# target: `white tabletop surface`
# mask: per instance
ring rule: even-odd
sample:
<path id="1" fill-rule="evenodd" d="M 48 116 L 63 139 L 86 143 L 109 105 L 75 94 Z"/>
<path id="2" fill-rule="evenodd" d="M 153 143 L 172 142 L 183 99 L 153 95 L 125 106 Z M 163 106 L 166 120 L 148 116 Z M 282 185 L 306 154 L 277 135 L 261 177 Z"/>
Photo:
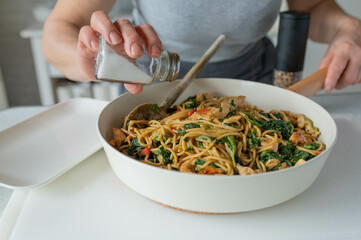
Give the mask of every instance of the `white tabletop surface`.
<path id="1" fill-rule="evenodd" d="M 355 118 L 361 123 L 361 94 L 346 94 L 342 95 L 321 95 L 311 98 L 322 106 L 328 111 L 332 114 L 351 114 Z M 30 107 L 18 107 L 10 108 L 0 111 L 0 131 L 10 127 L 30 117 L 47 109 L 49 107 L 37 106 Z M 6 205 L 9 200 L 12 193 L 12 190 L 0 187 L 0 216 L 1 216 Z"/>
<path id="2" fill-rule="evenodd" d="M 18 107 L 8 108 L 0 111 L 0 132 L 5 129 L 10 127 L 16 124 L 37 114 L 48 109 L 48 107 L 40 106 L 31 106 L 27 107 Z M 0 216 L 1 216 L 6 205 L 9 200 L 13 190 L 5 188 L 0 186 Z"/>

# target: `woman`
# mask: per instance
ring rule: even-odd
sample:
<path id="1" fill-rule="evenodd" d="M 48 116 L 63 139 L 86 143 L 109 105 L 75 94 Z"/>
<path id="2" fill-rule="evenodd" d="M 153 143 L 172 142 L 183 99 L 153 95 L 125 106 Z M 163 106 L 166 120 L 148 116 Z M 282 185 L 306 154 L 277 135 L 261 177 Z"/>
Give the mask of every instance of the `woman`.
<path id="1" fill-rule="evenodd" d="M 185 0 L 181 1 L 153 0 L 134 0 L 133 23 L 128 20 L 122 19 L 112 22 L 107 15 L 116 0 L 58 0 L 54 10 L 44 25 L 43 52 L 48 61 L 62 72 L 69 79 L 79 81 L 94 81 L 94 57 L 99 47 L 97 34 L 103 35 L 107 42 L 112 45 L 123 44 L 127 55 L 133 58 L 139 58 L 143 53 L 143 43 L 146 50 L 151 57 L 159 57 L 163 48 L 179 53 L 182 61 L 180 78 L 199 58 L 217 36 L 222 33 L 226 33 L 227 41 L 199 76 L 204 77 L 226 77 L 248 79 L 270 83 L 272 78 L 272 72 L 274 57 L 274 49 L 271 43 L 264 37 L 278 15 L 281 0 L 242 1 L 236 0 L 225 1 L 217 0 Z M 306 11 L 311 13 L 309 36 L 313 41 L 329 43 L 329 48 L 319 67 L 329 66 L 325 82 L 324 89 L 328 92 L 361 82 L 361 21 L 348 15 L 332 0 L 320 0 L 306 1 L 288 0 L 290 10 Z M 129 84 L 124 84 L 125 88 L 134 95 L 142 92 L 142 86 Z"/>

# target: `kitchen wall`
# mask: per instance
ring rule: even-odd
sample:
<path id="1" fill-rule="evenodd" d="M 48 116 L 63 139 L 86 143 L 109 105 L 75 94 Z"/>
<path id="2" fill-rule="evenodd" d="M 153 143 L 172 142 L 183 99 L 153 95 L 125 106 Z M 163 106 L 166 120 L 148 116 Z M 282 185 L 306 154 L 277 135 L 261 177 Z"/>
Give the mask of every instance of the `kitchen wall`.
<path id="1" fill-rule="evenodd" d="M 44 2 L 44 0 L 0 0 L 0 66 L 2 70 L 2 74 L 8 98 L 9 105 L 13 106 L 22 105 L 35 105 L 40 104 L 40 100 L 36 80 L 35 72 L 30 45 L 30 42 L 26 39 L 22 39 L 19 34 L 20 30 L 26 27 L 30 22 L 34 22 L 35 20 L 32 14 L 32 8 L 36 5 Z"/>

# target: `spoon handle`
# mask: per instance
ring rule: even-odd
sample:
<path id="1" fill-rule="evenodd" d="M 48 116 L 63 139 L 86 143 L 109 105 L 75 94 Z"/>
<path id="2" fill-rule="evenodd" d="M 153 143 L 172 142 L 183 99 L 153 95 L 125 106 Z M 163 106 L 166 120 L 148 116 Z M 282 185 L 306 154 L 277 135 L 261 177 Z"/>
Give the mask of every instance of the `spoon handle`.
<path id="1" fill-rule="evenodd" d="M 226 39 L 225 35 L 221 34 L 215 41 L 208 49 L 203 55 L 200 59 L 189 71 L 175 88 L 171 90 L 170 94 L 166 97 L 160 105 L 161 108 L 169 108 L 178 98 L 188 86 L 191 80 L 195 78 L 198 74 L 204 67 L 209 61 L 211 58 L 217 51 L 219 49 Z"/>
<path id="2" fill-rule="evenodd" d="M 324 84 L 324 80 L 326 76 L 328 68 L 329 67 L 325 67 L 310 75 L 287 88 L 287 89 L 300 94 L 307 97 L 311 97 L 322 89 Z"/>

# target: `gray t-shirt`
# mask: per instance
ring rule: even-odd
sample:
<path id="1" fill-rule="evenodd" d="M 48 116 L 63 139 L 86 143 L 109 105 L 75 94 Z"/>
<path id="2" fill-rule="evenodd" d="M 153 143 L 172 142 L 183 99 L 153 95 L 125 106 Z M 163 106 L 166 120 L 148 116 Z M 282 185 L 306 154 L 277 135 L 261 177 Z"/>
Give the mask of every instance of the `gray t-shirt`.
<path id="1" fill-rule="evenodd" d="M 211 60 L 211 62 L 217 62 L 236 58 L 247 53 L 257 41 L 264 37 L 273 24 L 279 12 L 281 0 L 133 0 L 133 17 L 136 25 L 146 23 L 152 25 L 157 32 L 162 42 L 164 49 L 178 53 L 183 61 L 190 62 L 196 62 L 221 32 L 227 36 L 227 40 L 220 50 Z"/>

